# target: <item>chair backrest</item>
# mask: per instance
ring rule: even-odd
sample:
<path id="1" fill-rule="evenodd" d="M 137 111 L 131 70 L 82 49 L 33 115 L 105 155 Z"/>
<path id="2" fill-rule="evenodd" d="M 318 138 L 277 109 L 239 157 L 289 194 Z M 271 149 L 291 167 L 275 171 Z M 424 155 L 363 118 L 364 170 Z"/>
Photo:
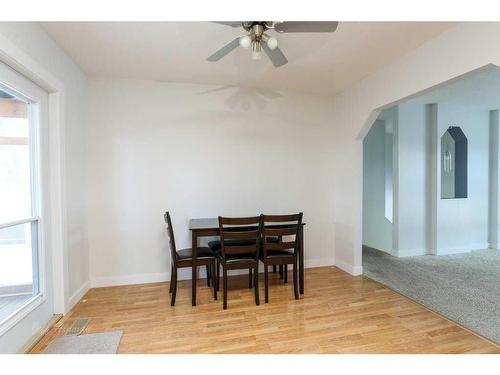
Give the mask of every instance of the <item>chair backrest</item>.
<path id="1" fill-rule="evenodd" d="M 277 250 L 286 250 L 293 249 L 294 253 L 297 252 L 299 243 L 299 231 L 302 224 L 302 213 L 287 215 L 262 215 L 263 219 L 262 245 L 264 254 L 262 255 L 267 256 L 267 253 Z M 278 237 L 281 241 L 270 241 L 270 238 L 275 238 Z"/>
<path id="2" fill-rule="evenodd" d="M 221 244 L 221 250 L 224 261 L 227 255 L 250 254 L 258 260 L 260 245 L 262 230 L 262 216 L 232 218 L 218 216 Z"/>
<path id="3" fill-rule="evenodd" d="M 165 222 L 167 226 L 167 230 L 169 238 L 169 242 L 171 253 L 171 257 L 172 263 L 176 258 L 176 247 L 174 233 L 171 221 L 170 215 L 168 211 L 166 211 L 164 215 Z"/>

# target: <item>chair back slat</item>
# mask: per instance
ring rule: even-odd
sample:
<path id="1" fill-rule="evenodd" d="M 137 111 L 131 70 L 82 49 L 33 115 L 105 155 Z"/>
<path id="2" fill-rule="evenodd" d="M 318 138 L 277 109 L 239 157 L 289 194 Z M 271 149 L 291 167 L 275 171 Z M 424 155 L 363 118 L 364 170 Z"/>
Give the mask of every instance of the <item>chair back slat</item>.
<path id="1" fill-rule="evenodd" d="M 167 231 L 169 239 L 169 243 L 171 254 L 171 261 L 174 262 L 176 258 L 176 247 L 174 233 L 169 211 L 166 211 L 164 215 L 164 219 L 167 226 Z"/>
<path id="2" fill-rule="evenodd" d="M 243 225 L 253 226 L 258 225 L 260 222 L 260 216 L 248 217 L 220 217 L 219 215 L 219 223 L 223 225 L 230 225 L 245 226 Z"/>
<path id="3" fill-rule="evenodd" d="M 264 236 L 268 237 L 275 236 L 284 236 L 295 235 L 297 231 L 297 229 L 296 225 L 290 225 L 292 226 L 288 226 L 281 228 L 269 228 L 263 227 L 263 232 Z"/>
<path id="4" fill-rule="evenodd" d="M 273 223 L 280 222 L 278 223 L 297 222 L 299 219 L 302 220 L 302 213 L 298 213 L 300 214 L 280 215 L 263 215 L 264 217 L 264 222 L 267 223 Z"/>
<path id="5" fill-rule="evenodd" d="M 256 245 L 251 244 L 253 245 L 242 245 L 232 246 L 234 245 L 228 246 L 226 245 L 224 249 L 225 255 L 229 255 L 250 254 L 253 258 L 256 250 Z"/>
<path id="6" fill-rule="evenodd" d="M 299 243 L 299 235 L 302 224 L 302 213 L 286 215 L 262 215 L 263 219 L 263 240 L 262 244 L 263 252 L 263 256 L 266 258 L 269 252 L 283 250 L 293 250 L 294 255 L 297 254 Z M 278 242 L 269 240 L 273 237 L 277 237 L 281 240 Z"/>
<path id="7" fill-rule="evenodd" d="M 226 260 L 226 255 L 233 255 L 246 254 L 258 261 L 259 252 L 262 233 L 262 216 L 231 218 L 219 216 L 219 225 L 221 244 L 221 253 L 224 263 Z M 228 245 L 225 243 L 229 240 L 242 240 L 241 244 L 236 244 L 232 243 Z M 250 244 L 249 242 L 254 242 Z"/>
<path id="8" fill-rule="evenodd" d="M 224 234 L 226 240 L 245 240 L 243 239 L 252 240 L 258 238 L 260 234 L 258 229 L 253 230 L 255 229 L 251 228 L 253 229 L 241 231 L 226 231 Z"/>

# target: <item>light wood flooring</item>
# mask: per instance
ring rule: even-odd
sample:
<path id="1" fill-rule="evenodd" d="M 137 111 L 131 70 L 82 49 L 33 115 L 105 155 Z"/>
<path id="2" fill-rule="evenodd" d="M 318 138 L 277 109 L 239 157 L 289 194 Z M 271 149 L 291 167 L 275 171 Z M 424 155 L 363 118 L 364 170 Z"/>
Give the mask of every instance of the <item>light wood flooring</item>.
<path id="1" fill-rule="evenodd" d="M 197 307 L 191 307 L 191 281 L 180 281 L 175 308 L 169 305 L 168 283 L 161 283 L 91 289 L 79 303 L 34 346 L 31 352 L 41 352 L 53 338 L 63 334 L 77 317 L 89 317 L 90 321 L 85 333 L 122 330 L 124 334 L 119 349 L 119 353 L 500 353 L 500 347 L 480 337 L 389 289 L 363 276 L 354 277 L 334 267 L 308 268 L 305 272 L 305 293 L 299 301 L 294 300 L 291 283 L 284 285 L 277 274 L 271 274 L 270 303 L 264 305 L 263 286 L 261 281 L 261 306 L 254 305 L 253 290 L 247 288 L 248 276 L 229 277 L 228 310 L 223 311 L 221 300 L 213 301 L 211 289 L 207 288 L 204 280 L 199 282 Z"/>

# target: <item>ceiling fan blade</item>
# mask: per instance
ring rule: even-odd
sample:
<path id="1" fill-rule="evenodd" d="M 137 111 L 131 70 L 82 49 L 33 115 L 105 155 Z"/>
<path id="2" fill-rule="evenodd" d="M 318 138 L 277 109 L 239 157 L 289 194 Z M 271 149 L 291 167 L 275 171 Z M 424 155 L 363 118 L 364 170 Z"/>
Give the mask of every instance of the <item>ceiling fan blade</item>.
<path id="1" fill-rule="evenodd" d="M 266 43 L 261 43 L 262 48 L 268 56 L 271 61 L 275 67 L 278 67 L 287 64 L 288 60 L 278 46 L 276 49 L 272 50 L 268 47 Z"/>
<path id="2" fill-rule="evenodd" d="M 239 37 L 237 37 L 229 43 L 217 51 L 206 59 L 208 61 L 214 62 L 219 60 L 235 49 L 239 46 Z"/>
<path id="3" fill-rule="evenodd" d="M 213 23 L 221 24 L 224 25 L 229 26 L 234 28 L 238 27 L 242 27 L 242 21 L 213 21 Z"/>
<path id="4" fill-rule="evenodd" d="M 314 22 L 316 21 L 307 22 L 295 21 L 290 22 L 280 22 L 275 24 L 274 28 L 277 32 L 282 33 L 305 32 L 335 32 L 338 26 L 338 22 L 334 21 L 322 21 Z"/>

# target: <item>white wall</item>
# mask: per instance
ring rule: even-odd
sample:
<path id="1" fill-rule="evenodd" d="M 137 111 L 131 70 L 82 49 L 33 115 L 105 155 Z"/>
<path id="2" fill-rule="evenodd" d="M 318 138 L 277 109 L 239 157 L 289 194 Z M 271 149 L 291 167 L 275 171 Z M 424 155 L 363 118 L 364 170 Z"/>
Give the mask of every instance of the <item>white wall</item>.
<path id="1" fill-rule="evenodd" d="M 489 64 L 500 64 L 500 50 L 490 47 L 500 43 L 500 25 L 496 23 L 465 23 L 458 26 L 432 40 L 355 85 L 335 98 L 334 125 L 334 136 L 336 155 L 334 162 L 335 178 L 334 197 L 335 262 L 349 272 L 358 275 L 361 271 L 362 205 L 362 144 L 361 140 L 376 116 L 371 111 L 394 102 Z"/>
<path id="2" fill-rule="evenodd" d="M 363 142 L 363 245 L 367 246 L 390 253 L 392 252 L 392 224 L 386 217 L 385 209 L 386 189 L 386 124 L 385 120 L 376 120 Z M 391 153 L 391 165 L 392 163 L 392 151 Z"/>
<path id="3" fill-rule="evenodd" d="M 334 263 L 334 246 L 332 189 L 334 182 L 333 158 L 337 151 L 333 146 L 331 98 L 282 92 L 281 98 L 268 99 L 258 90 L 230 88 L 217 91 L 217 87 L 196 85 L 125 80 L 121 81 L 92 81 L 89 86 L 89 235 L 92 286 L 164 280 L 168 275 L 170 260 L 163 215 L 166 209 L 171 210 L 178 248 L 191 246 L 188 218 L 215 217 L 219 215 L 254 215 L 262 212 L 275 213 L 304 212 L 306 266 L 330 265 Z"/>
<path id="4" fill-rule="evenodd" d="M 67 266 L 64 290 L 65 299 L 68 306 L 77 301 L 77 296 L 88 287 L 88 256 L 87 233 L 86 194 L 86 172 L 85 168 L 86 148 L 86 77 L 81 71 L 47 35 L 36 23 L 16 23 L 0 22 L 0 35 L 6 38 L 63 83 L 65 95 L 63 104 L 64 108 L 63 126 L 65 135 L 65 148 L 64 153 L 65 165 L 63 187 L 66 201 L 65 224 L 66 225 L 64 234 L 66 247 L 64 251 L 67 258 Z M 20 323 L 0 338 L 0 352 L 14 352 L 20 349 L 29 337 L 47 322 L 37 321 L 28 325 Z"/>

